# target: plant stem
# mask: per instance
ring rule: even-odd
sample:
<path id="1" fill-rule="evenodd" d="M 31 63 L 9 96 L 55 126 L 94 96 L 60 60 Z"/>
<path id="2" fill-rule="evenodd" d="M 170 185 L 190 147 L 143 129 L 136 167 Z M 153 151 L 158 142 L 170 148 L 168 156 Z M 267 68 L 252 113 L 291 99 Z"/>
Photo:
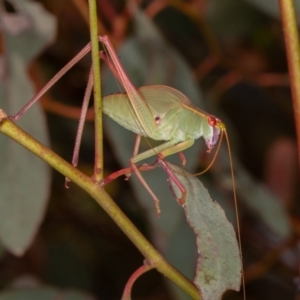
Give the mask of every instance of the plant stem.
<path id="1" fill-rule="evenodd" d="M 84 0 L 72 0 L 73 3 L 84 20 L 87 25 L 89 25 L 89 10 L 87 2 Z M 97 23 L 98 25 L 98 31 L 100 35 L 102 35 L 106 34 L 107 31 L 105 27 L 102 23 L 101 20 L 98 19 Z"/>
<path id="2" fill-rule="evenodd" d="M 279 0 L 280 7 L 283 26 L 283 30 L 287 55 L 288 66 L 291 84 L 291 88 L 295 119 L 297 136 L 298 154 L 298 161 L 300 165 L 300 50 L 299 45 L 298 30 L 295 12 L 294 4 L 294 0 Z"/>
<path id="3" fill-rule="evenodd" d="M 0 132 L 1 132 L 11 138 L 34 154 L 42 159 L 59 172 L 82 188 L 94 198 L 97 202 L 108 214 L 120 228 L 135 245 L 151 265 L 181 288 L 194 299 L 200 299 L 199 293 L 196 287 L 186 278 L 168 263 L 164 259 L 145 238 L 131 222 L 99 184 L 89 177 L 84 174 L 46 147 L 30 136 L 14 123 L 8 119 L 5 113 L 0 108 Z"/>
<path id="4" fill-rule="evenodd" d="M 145 273 L 153 269 L 153 266 L 150 265 L 146 263 L 143 265 L 134 272 L 129 279 L 126 284 L 121 300 L 131 300 L 132 289 L 134 284 L 138 278 L 142 276 Z"/>
<path id="5" fill-rule="evenodd" d="M 101 91 L 100 68 L 99 50 L 98 39 L 98 26 L 96 0 L 89 0 L 90 31 L 91 41 L 91 47 L 92 61 L 94 77 L 94 99 L 95 121 L 95 157 L 94 174 L 94 178 L 96 182 L 100 182 L 103 178 L 103 138 L 102 115 L 102 102 Z"/>

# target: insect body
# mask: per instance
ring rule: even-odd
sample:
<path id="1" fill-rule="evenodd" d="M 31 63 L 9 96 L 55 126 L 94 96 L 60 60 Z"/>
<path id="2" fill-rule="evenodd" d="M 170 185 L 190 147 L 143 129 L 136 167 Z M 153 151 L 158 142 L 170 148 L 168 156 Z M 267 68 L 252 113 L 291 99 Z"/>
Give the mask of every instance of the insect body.
<path id="1" fill-rule="evenodd" d="M 160 160 L 165 157 L 182 151 L 192 146 L 197 138 L 203 136 L 209 152 L 217 142 L 221 132 L 225 132 L 225 125 L 218 119 L 193 106 L 189 99 L 183 94 L 176 89 L 166 86 L 160 85 L 146 86 L 136 89 L 126 74 L 110 41 L 108 36 L 99 36 L 99 39 L 103 44 L 107 52 L 101 51 L 100 56 L 107 64 L 116 77 L 125 89 L 126 93 L 115 94 L 104 97 L 103 102 L 103 111 L 122 126 L 138 134 L 156 140 L 164 140 L 165 142 L 154 148 L 138 154 L 139 139 L 137 139 L 133 157 L 130 160 L 131 168 L 137 175 L 156 203 L 158 203 L 158 199 L 151 190 L 141 175 L 135 164 L 142 160 L 159 154 Z M 47 91 L 47 89 L 63 75 L 67 70 L 90 50 L 89 44 L 62 70 L 15 116 L 10 118 L 16 120 Z M 80 142 L 84 120 L 85 112 L 80 119 L 80 124 L 75 146 L 72 164 L 77 165 Z M 87 108 L 88 98 L 83 107 Z"/>
<path id="2" fill-rule="evenodd" d="M 176 89 L 167 86 L 160 85 L 146 86 L 142 87 L 137 90 L 144 100 L 154 119 L 157 129 L 150 135 L 145 132 L 139 123 L 127 93 L 123 93 L 106 96 L 103 100 L 103 112 L 122 126 L 131 131 L 137 134 L 157 140 L 162 140 L 167 141 L 159 146 L 136 156 L 135 162 L 156 154 L 161 153 L 165 156 L 181 151 L 191 146 L 195 140 L 202 136 L 205 140 L 208 149 L 211 150 L 217 142 L 221 131 L 225 125 L 217 118 L 202 111 L 193 105 L 187 97 Z"/>

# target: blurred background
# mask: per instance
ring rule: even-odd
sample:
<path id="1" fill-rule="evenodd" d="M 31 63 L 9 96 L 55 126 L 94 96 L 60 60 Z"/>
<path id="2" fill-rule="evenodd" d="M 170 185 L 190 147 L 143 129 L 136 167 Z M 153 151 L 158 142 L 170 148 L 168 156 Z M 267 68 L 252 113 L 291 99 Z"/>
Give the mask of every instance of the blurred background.
<path id="1" fill-rule="evenodd" d="M 299 288 L 299 238 L 300 231 L 299 208 L 299 183 L 297 153 L 293 109 L 290 92 L 283 35 L 277 1 L 264 1 L 263 8 L 258 1 L 224 0 L 175 0 L 169 1 L 158 0 L 154 1 L 138 1 L 143 12 L 155 25 L 161 35 L 171 49 L 179 53 L 189 68 L 203 101 L 202 109 L 213 113 L 224 121 L 227 127 L 236 163 L 236 177 L 239 200 L 241 234 L 243 249 L 247 299 L 296 299 Z M 120 299 L 125 284 L 132 273 L 141 265 L 143 258 L 135 247 L 99 206 L 74 184 L 65 190 L 63 176 L 52 170 L 51 191 L 45 216 L 33 242 L 23 257 L 17 257 L 4 251 L 0 263 L 0 288 L 5 288 L 21 278 L 32 278 L 41 283 L 62 288 L 74 288 L 88 292 L 97 299 Z M 85 46 L 89 39 L 88 25 L 84 18 L 87 7 L 87 1 L 55 1 L 39 0 L 45 9 L 56 17 L 58 24 L 56 39 L 30 66 L 30 75 L 38 91 L 45 83 Z M 77 126 L 77 121 L 90 67 L 90 60 L 87 56 L 60 80 L 40 102 L 46 114 L 52 149 L 66 160 L 71 161 Z M 116 202 L 146 237 L 154 242 L 163 252 L 166 241 L 162 242 L 153 228 L 153 203 L 148 211 L 125 180 L 119 179 L 106 187 Z M 137 31 L 132 14 L 126 7 L 124 1 L 114 0 L 98 0 L 100 34 L 108 34 L 117 50 Z M 152 271 L 140 278 L 134 287 L 132 299 L 190 299 L 178 294 L 156 271 Z M 217 162 L 213 169 L 200 177 L 212 190 L 219 189 L 217 193 L 227 208 L 226 213 L 230 217 L 234 212 L 228 176 L 228 163 Z M 94 144 L 93 117 L 92 111 L 88 117 L 81 148 L 79 168 L 89 175 L 93 173 Z M 105 139 L 105 175 L 122 168 L 121 159 L 115 156 L 118 145 L 107 128 Z M 172 78 L 174 74 L 172 62 L 166 65 L 160 64 L 149 54 L 146 63 L 158 63 L 158 69 L 162 68 L 161 78 Z M 198 163 L 198 171 L 204 170 L 210 159 L 203 148 L 192 160 Z M 223 299 L 242 299 L 242 293 L 228 292 Z M 186 242 L 172 240 L 173 250 Z M 131 78 L 138 86 L 143 84 L 143 79 Z M 138 76 L 139 70 L 135 66 L 131 74 Z M 167 50 L 159 59 L 168 60 Z M 127 141 L 130 150 L 133 146 L 133 139 Z M 224 178 L 217 177 L 223 172 L 227 172 Z M 6 9 L 13 11 L 12 7 L 7 3 Z M 250 193 L 252 199 L 243 201 Z M 251 207 L 250 201 L 255 202 L 256 208 Z M 150 54 L 153 44 L 148 43 Z M 125 54 L 120 57 L 125 64 Z M 167 212 L 162 218 L 168 218 Z"/>

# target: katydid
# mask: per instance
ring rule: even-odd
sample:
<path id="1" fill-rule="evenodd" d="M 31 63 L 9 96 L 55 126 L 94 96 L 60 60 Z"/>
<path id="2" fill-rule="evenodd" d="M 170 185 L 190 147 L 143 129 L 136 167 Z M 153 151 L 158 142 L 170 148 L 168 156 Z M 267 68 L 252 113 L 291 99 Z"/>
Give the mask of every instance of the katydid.
<path id="1" fill-rule="evenodd" d="M 148 137 L 155 140 L 164 140 L 165 142 L 158 146 L 142 153 L 137 154 L 139 145 L 139 137 L 137 140 L 133 156 L 130 160 L 131 168 L 137 175 L 156 203 L 157 212 L 159 213 L 158 200 L 141 175 L 136 165 L 140 161 L 152 156 L 159 154 L 161 158 L 180 152 L 192 146 L 195 140 L 202 136 L 204 138 L 209 151 L 214 147 L 218 140 L 220 133 L 225 131 L 225 126 L 220 120 L 192 105 L 189 99 L 184 94 L 177 90 L 168 86 L 160 85 L 146 86 L 136 89 L 127 76 L 108 37 L 109 36 L 99 36 L 99 41 L 102 42 L 108 54 L 107 58 L 103 51 L 100 54 L 125 89 L 126 93 L 122 93 L 110 95 L 103 98 L 103 112 L 109 116 L 121 125 L 126 128 L 141 136 Z M 16 120 L 22 116 L 25 111 L 29 108 L 61 77 L 77 62 L 90 51 L 90 44 L 88 44 L 60 71 L 52 78 L 36 96 L 32 99 L 14 116 L 9 118 Z M 76 167 L 78 157 L 80 136 L 80 132 L 76 144 L 72 163 Z M 84 105 L 86 108 L 89 97 L 85 96 L 85 101 Z M 80 125 L 84 120 L 84 114 L 81 114 Z M 89 81 L 93 80 L 90 75 Z M 88 90 L 91 91 L 91 84 Z"/>

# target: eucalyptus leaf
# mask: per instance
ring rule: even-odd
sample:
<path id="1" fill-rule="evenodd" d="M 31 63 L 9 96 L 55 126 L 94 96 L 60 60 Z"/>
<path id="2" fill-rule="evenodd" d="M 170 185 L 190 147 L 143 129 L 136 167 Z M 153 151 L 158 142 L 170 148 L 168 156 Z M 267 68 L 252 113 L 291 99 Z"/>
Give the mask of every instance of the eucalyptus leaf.
<path id="1" fill-rule="evenodd" d="M 15 255 L 22 255 L 29 246 L 43 217 L 49 192 L 50 178 L 50 168 L 38 158 L 13 141 L 2 135 L 0 135 L 0 142 L 0 239 L 4 246 Z M 28 64 L 54 39 L 56 26 L 55 19 L 36 2 L 28 0 L 10 0 L 16 11 L 8 14 L 4 9 L 3 2 L 0 7 L 0 23 L 4 45 L 4 53 L 1 58 L 0 72 L 1 76 L 0 85 L 0 106 L 7 114 L 12 115 L 18 112 L 33 96 L 35 92 L 27 72 Z M 17 122 L 22 128 L 45 145 L 49 145 L 49 141 L 44 114 L 37 103 Z"/>
<path id="2" fill-rule="evenodd" d="M 234 0 L 224 0 L 222 1 L 214 0 L 209 1 L 207 6 L 206 17 L 209 23 L 220 38 L 225 39 L 229 37 L 236 36 L 242 36 L 251 34 L 254 30 L 258 30 L 265 21 L 265 15 L 250 4 L 246 1 Z"/>
<path id="3" fill-rule="evenodd" d="M 199 289 L 204 300 L 210 300 L 221 299 L 223 293 L 228 289 L 239 290 L 241 282 L 242 266 L 237 239 L 232 225 L 227 219 L 224 211 L 218 203 L 213 201 L 210 197 L 207 190 L 198 179 L 177 166 L 167 163 L 173 173 L 184 187 L 186 191 L 185 203 L 182 205 L 188 222 L 193 229 L 197 237 L 198 261 L 197 260 L 196 276 L 194 282 Z M 182 197 L 182 193 L 172 178 L 169 178 L 170 185 L 175 195 L 178 200 Z"/>

